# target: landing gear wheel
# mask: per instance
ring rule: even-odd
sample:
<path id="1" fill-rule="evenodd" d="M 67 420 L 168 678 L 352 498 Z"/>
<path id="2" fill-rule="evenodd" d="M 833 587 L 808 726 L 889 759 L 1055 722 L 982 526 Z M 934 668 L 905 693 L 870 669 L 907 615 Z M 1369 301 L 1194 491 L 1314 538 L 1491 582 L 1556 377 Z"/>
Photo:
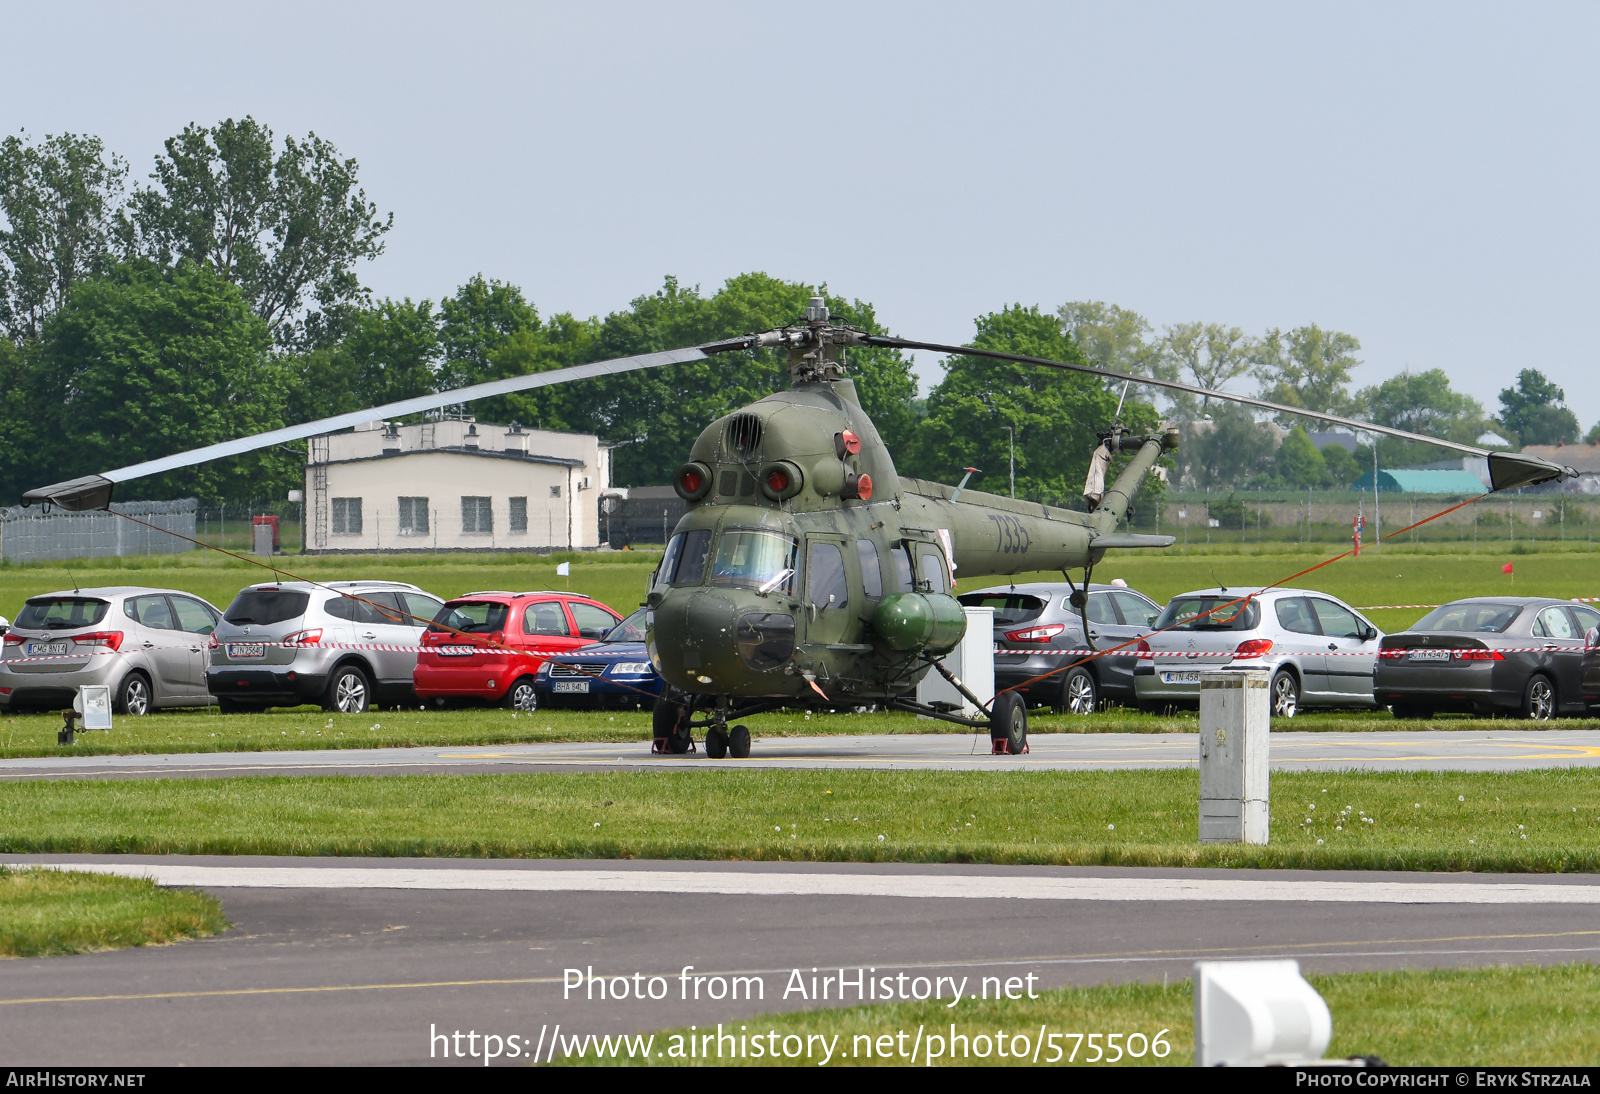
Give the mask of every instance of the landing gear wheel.
<path id="1" fill-rule="evenodd" d="M 1025 702 L 1017 692 L 1005 692 L 996 697 L 991 707 L 990 727 L 992 751 L 998 754 L 1020 755 L 1027 750 L 1027 715 Z"/>
<path id="2" fill-rule="evenodd" d="M 1062 686 L 1061 696 L 1053 711 L 1058 714 L 1089 715 L 1097 709 L 1099 700 L 1097 685 L 1092 674 L 1086 668 L 1077 667 L 1068 671 Z"/>
<path id="3" fill-rule="evenodd" d="M 657 701 L 653 710 L 653 737 L 658 742 L 664 742 L 664 748 L 658 746 L 658 750 L 680 755 L 689 752 L 693 743 L 689 724 L 691 711 L 687 705 L 663 694 Z"/>
<path id="4" fill-rule="evenodd" d="M 1544 675 L 1535 675 L 1530 680 L 1525 690 L 1522 706 L 1522 714 L 1524 718 L 1537 721 L 1549 721 L 1555 716 L 1557 709 L 1557 694 L 1553 683 Z"/>
<path id="5" fill-rule="evenodd" d="M 537 696 L 533 678 L 525 676 L 517 679 L 507 691 L 502 703 L 505 709 L 521 712 L 533 712 L 537 710 Z"/>
<path id="6" fill-rule="evenodd" d="M 1280 670 L 1272 677 L 1269 695 L 1272 717 L 1293 718 L 1298 708 L 1299 683 L 1293 673 L 1287 670 Z"/>
<path id="7" fill-rule="evenodd" d="M 116 706 L 118 712 L 126 715 L 141 716 L 148 714 L 151 708 L 151 688 L 149 680 L 140 672 L 135 671 L 128 674 L 121 683 L 117 693 Z"/>
<path id="8" fill-rule="evenodd" d="M 1403 704 L 1393 704 L 1390 708 L 1394 718 L 1404 720 L 1418 720 L 1431 719 L 1434 715 L 1434 710 L 1423 707 Z"/>
<path id="9" fill-rule="evenodd" d="M 705 748 L 707 756 L 714 759 L 722 759 L 727 755 L 729 748 L 729 737 L 725 728 L 720 726 L 713 726 L 707 729 L 705 739 Z"/>
<path id="10" fill-rule="evenodd" d="M 729 752 L 732 757 L 738 759 L 748 758 L 751 751 L 751 733 L 745 725 L 738 725 L 732 728 L 729 739 Z"/>
<path id="11" fill-rule="evenodd" d="M 365 673 L 353 664 L 337 668 L 332 674 L 322 704 L 326 711 L 350 714 L 363 713 L 369 709 L 372 688 Z"/>

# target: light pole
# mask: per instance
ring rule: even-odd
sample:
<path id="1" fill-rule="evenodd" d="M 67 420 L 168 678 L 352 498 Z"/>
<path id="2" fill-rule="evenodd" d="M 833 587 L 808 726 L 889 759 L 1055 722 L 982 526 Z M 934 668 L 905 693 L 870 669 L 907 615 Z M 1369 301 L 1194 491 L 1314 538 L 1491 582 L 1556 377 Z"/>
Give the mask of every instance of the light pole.
<path id="1" fill-rule="evenodd" d="M 1014 427 L 1009 425 L 1003 426 L 1007 431 L 1009 436 L 1010 448 L 1009 464 L 1010 470 L 1010 495 L 1013 500 L 1015 497 L 1015 477 L 1014 454 Z"/>

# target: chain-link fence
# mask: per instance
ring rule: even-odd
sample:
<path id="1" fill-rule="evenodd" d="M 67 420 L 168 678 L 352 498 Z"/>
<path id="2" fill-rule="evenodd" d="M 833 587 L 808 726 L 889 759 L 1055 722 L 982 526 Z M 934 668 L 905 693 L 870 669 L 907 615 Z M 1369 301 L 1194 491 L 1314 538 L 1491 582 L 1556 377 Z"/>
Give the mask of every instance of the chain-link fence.
<path id="1" fill-rule="evenodd" d="M 194 498 L 169 501 L 112 503 L 112 511 L 74 512 L 55 510 L 47 514 L 38 509 L 14 507 L 0 509 L 0 558 L 9 563 L 181 553 L 193 549 L 193 544 L 179 536 L 195 537 L 197 502 Z M 136 517 L 140 523 L 116 514 Z"/>

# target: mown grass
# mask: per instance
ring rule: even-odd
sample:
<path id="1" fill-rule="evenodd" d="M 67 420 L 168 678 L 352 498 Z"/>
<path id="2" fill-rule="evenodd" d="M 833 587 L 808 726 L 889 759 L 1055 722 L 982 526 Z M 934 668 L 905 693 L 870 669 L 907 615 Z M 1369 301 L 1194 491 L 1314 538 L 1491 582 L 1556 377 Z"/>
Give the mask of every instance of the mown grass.
<path id="1" fill-rule="evenodd" d="M 1329 1058 L 1376 1057 L 1393 1066 L 1504 1067 L 1591 1066 L 1600 1055 L 1600 1028 L 1592 1019 L 1600 1003 L 1600 969 L 1590 965 L 1370 972 L 1307 977 L 1328 1003 L 1334 1025 Z M 915 1034 L 942 1036 L 937 1066 L 1033 1065 L 1031 1050 L 1043 1026 L 1047 1036 L 1037 1062 L 1052 1062 L 1050 1034 L 1122 1034 L 1143 1033 L 1139 1059 L 1106 1047 L 1106 1039 L 1060 1037 L 1061 1066 L 1190 1066 L 1194 1063 L 1192 984 L 1184 980 L 1169 985 L 1131 984 L 1043 991 L 1036 1000 L 966 1000 L 953 1011 L 937 1001 L 900 1003 L 767 1015 L 729 1024 L 736 1035 L 769 1037 L 820 1036 L 836 1047 L 832 1066 L 926 1066 L 926 1047 L 915 1061 L 902 1054 L 916 1044 Z M 650 1065 L 772 1066 L 771 1056 L 705 1060 L 666 1056 L 690 1033 L 687 1028 L 656 1033 Z M 1026 1037 L 1030 1056 L 1001 1058 L 994 1052 L 994 1036 L 1003 1029 L 1010 1048 L 1023 1048 L 1016 1036 Z M 598 1060 L 594 1055 L 556 1059 L 557 1065 L 644 1064 L 644 1059 Z M 1163 1029 L 1170 1051 L 1163 1059 L 1144 1047 Z M 973 1037 L 987 1035 L 987 1058 L 977 1058 Z M 951 1056 L 951 1027 L 968 1041 Z M 814 1059 L 779 1059 L 778 1064 L 818 1065 Z"/>
<path id="2" fill-rule="evenodd" d="M 90 873 L 0 867 L 0 956 L 17 957 L 51 956 L 165 943 L 219 933 L 230 926 L 218 901 L 203 892 L 159 888 L 150 880 Z"/>
<path id="3" fill-rule="evenodd" d="M 12 782 L 0 784 L 0 851 L 44 852 L 629 858 L 1063 864 L 1509 871 L 1593 871 L 1600 867 L 1600 770 L 1580 769 L 1495 773 L 1277 773 L 1273 776 L 1271 842 L 1264 847 L 1197 843 L 1197 774 L 1192 771 L 1058 772 L 729 770 L 457 776 L 247 778 Z"/>

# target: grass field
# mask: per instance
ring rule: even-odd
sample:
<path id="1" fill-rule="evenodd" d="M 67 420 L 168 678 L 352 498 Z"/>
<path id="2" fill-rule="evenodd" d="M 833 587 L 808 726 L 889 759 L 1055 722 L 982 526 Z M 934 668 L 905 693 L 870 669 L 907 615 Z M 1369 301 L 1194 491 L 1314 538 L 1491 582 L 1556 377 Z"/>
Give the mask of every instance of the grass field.
<path id="1" fill-rule="evenodd" d="M 164 943 L 218 933 L 230 926 L 218 901 L 201 892 L 158 888 L 151 880 L 88 873 L 0 868 L 0 956 L 19 957 L 49 956 Z"/>
<path id="2" fill-rule="evenodd" d="M 799 1036 L 789 1047 L 800 1053 L 807 1037 L 821 1036 L 812 1059 L 780 1059 L 779 1064 L 818 1065 L 825 1045 L 834 1045 L 834 1066 L 958 1066 L 1033 1065 L 1032 1049 L 1043 1026 L 1046 1035 L 1037 1062 L 1071 1066 L 1105 1065 L 1189 1067 L 1194 1063 L 1192 985 L 1185 980 L 1168 985 L 1134 984 L 1045 991 L 1035 1000 L 963 1002 L 954 1012 L 938 1002 L 885 1004 L 761 1016 L 729 1025 L 782 1047 L 784 1037 Z M 1600 1028 L 1592 1019 L 1600 1003 L 1600 969 L 1590 965 L 1353 973 L 1307 977 L 1329 1005 L 1333 1028 L 1329 1058 L 1377 1057 L 1393 1066 L 1592 1066 L 1600 1054 Z M 666 1056 L 690 1031 L 681 1029 L 656 1033 L 649 1065 L 772 1065 L 770 1055 L 706 1061 Z M 1005 1030 L 1009 1055 L 997 1056 L 993 1039 Z M 570 1065 L 604 1063 L 591 1056 L 555 1060 Z M 1131 1041 L 1140 1056 L 1131 1058 L 1123 1048 L 1132 1032 L 1144 1035 Z M 938 1037 L 938 1057 L 929 1061 L 929 1034 Z M 1009 1051 L 1025 1047 L 1016 1036 L 1024 1036 L 1029 1055 L 1019 1060 Z M 923 1051 L 909 1058 L 921 1029 Z M 1159 1048 L 1149 1047 L 1160 1032 L 1167 1031 Z M 1106 1034 L 1123 1034 L 1109 1050 Z M 617 1064 L 644 1064 L 623 1057 Z M 1086 1035 L 1101 1033 L 1092 1046 Z"/>
<path id="3" fill-rule="evenodd" d="M 1358 606 L 1439 602 L 1470 595 L 1511 593 L 1565 597 L 1600 596 L 1600 552 L 1587 543 L 1549 544 L 1512 556 L 1497 548 L 1470 555 L 1447 544 L 1416 547 L 1392 544 L 1335 563 L 1296 583 L 1328 592 Z M 318 580 L 377 578 L 409 581 L 443 597 L 489 588 L 530 589 L 567 587 L 570 580 L 554 575 L 557 561 L 572 560 L 571 588 L 592 595 L 624 613 L 643 600 L 646 582 L 660 555 L 642 551 L 536 555 L 280 556 L 274 561 L 288 573 Z M 242 586 L 273 577 L 269 571 L 207 552 L 186 555 L 70 564 L 45 563 L 0 567 L 0 615 L 12 618 L 27 596 L 78 586 L 129 584 L 171 587 L 195 593 L 224 608 Z M 1094 576 L 1102 582 L 1118 577 L 1162 602 L 1177 593 L 1220 583 L 1242 587 L 1280 579 L 1329 557 L 1336 551 L 1305 552 L 1295 544 L 1118 553 L 1101 564 Z M 1416 609 L 1373 613 L 1373 622 L 1386 631 L 1403 629 L 1423 614 Z M 963 591 L 1001 584 L 1013 579 L 963 577 Z M 1015 581 L 1061 580 L 1054 572 L 1015 575 Z M 1507 560 L 1515 561 L 1515 575 L 1500 573 Z"/>
<path id="4" fill-rule="evenodd" d="M 1071 772 L 698 771 L 447 776 L 80 780 L 0 784 L 0 852 L 46 852 L 629 858 L 1026 863 L 1503 871 L 1592 871 L 1600 868 L 1600 770 L 1572 769 L 1511 773 L 1278 773 L 1273 776 L 1270 845 L 1198 845 L 1195 771 Z"/>

